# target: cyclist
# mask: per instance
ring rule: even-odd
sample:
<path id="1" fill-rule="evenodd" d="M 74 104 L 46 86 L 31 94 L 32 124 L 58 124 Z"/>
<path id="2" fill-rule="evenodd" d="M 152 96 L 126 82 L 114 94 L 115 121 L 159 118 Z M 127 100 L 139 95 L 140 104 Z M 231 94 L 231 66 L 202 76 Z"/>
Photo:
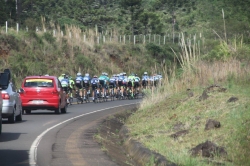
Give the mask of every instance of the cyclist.
<path id="1" fill-rule="evenodd" d="M 116 94 L 116 86 L 117 80 L 117 76 L 115 73 L 109 80 L 109 88 L 112 89 L 113 87 L 114 91 L 114 94 Z M 111 95 L 111 92 L 110 93 Z"/>
<path id="2" fill-rule="evenodd" d="M 94 75 L 92 79 L 91 80 L 92 93 L 93 101 L 95 101 L 95 97 L 94 92 L 95 94 L 95 89 L 97 89 L 97 94 L 99 90 L 99 80 L 97 76 L 98 75 Z"/>
<path id="3" fill-rule="evenodd" d="M 128 83 L 127 81 L 127 86 L 130 90 L 131 88 L 132 93 L 133 94 L 131 94 L 133 98 L 134 94 L 134 87 L 135 75 L 133 72 L 130 76 L 129 75 L 127 79 Z"/>
<path id="4" fill-rule="evenodd" d="M 64 78 L 65 74 L 61 74 L 58 78 L 61 83 L 62 78 L 63 80 Z"/>
<path id="5" fill-rule="evenodd" d="M 149 78 L 147 71 L 146 73 L 145 71 L 142 77 L 142 86 L 145 90 L 146 89 L 148 88 Z"/>
<path id="6" fill-rule="evenodd" d="M 156 87 L 158 85 L 159 79 L 158 75 L 156 74 L 155 73 L 152 77 L 153 82 L 153 86 Z"/>
<path id="7" fill-rule="evenodd" d="M 103 72 L 99 78 L 97 79 L 99 79 L 100 87 L 102 90 L 102 97 L 104 97 L 104 93 L 106 92 L 107 86 L 109 79 L 108 74 L 104 72 Z"/>
<path id="8" fill-rule="evenodd" d="M 69 79 L 67 75 L 66 76 L 65 74 L 63 79 L 61 79 L 60 83 L 61 81 L 61 85 L 64 92 L 66 93 L 67 103 L 69 103 L 68 95 L 69 91 Z"/>
<path id="9" fill-rule="evenodd" d="M 70 98 L 73 98 L 73 91 L 75 88 L 75 86 L 74 88 L 75 84 L 74 80 L 70 75 L 69 78 L 69 88 Z"/>
<path id="10" fill-rule="evenodd" d="M 78 71 L 75 81 L 75 85 L 77 89 L 79 92 L 80 98 L 82 98 L 83 92 L 82 90 L 83 86 L 83 78 L 81 73 L 79 72 Z"/>
<path id="11" fill-rule="evenodd" d="M 120 73 L 118 79 L 118 87 L 121 93 L 122 98 L 123 97 L 123 93 L 124 89 L 123 84 L 124 77 L 123 73 Z"/>
<path id="12" fill-rule="evenodd" d="M 138 94 L 140 90 L 140 76 L 139 78 L 137 74 L 135 74 L 134 88 L 136 94 Z"/>
<path id="13" fill-rule="evenodd" d="M 85 77 L 84 75 L 83 80 L 84 94 L 84 100 L 86 100 L 86 93 L 89 93 L 89 90 L 91 78 L 89 74 L 90 73 L 85 73 Z"/>

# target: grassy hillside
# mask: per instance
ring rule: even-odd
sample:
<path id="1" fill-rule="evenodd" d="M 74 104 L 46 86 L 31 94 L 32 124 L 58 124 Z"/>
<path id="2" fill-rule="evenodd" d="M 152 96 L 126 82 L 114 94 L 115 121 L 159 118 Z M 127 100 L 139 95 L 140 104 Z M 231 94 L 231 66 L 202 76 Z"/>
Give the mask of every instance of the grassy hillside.
<path id="1" fill-rule="evenodd" d="M 249 155 L 250 141 L 249 136 L 250 127 L 249 96 L 250 66 L 249 61 L 243 61 L 235 59 L 235 57 L 229 57 L 211 62 L 197 57 L 197 54 L 191 53 L 187 50 L 181 57 L 182 71 L 180 76 L 175 70 L 169 75 L 164 76 L 171 79 L 165 79 L 162 86 L 147 91 L 147 98 L 143 100 L 138 111 L 131 116 L 126 123 L 131 134 L 131 138 L 137 140 L 150 149 L 163 155 L 169 160 L 179 165 L 250 165 Z M 207 128 L 211 125 L 210 120 L 217 122 L 211 129 Z M 150 159 L 148 165 L 155 165 L 154 160 Z M 230 45 L 224 43 L 227 47 Z"/>

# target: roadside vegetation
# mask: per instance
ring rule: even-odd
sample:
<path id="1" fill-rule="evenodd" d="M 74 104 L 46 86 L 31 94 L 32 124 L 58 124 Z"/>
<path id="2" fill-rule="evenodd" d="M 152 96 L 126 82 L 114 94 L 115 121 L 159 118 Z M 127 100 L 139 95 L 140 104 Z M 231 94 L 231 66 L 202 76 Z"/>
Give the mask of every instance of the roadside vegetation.
<path id="1" fill-rule="evenodd" d="M 250 143 L 250 116 L 249 109 L 250 87 L 249 83 L 250 79 L 250 66 L 249 61 L 242 61 L 236 58 L 238 45 L 235 50 L 227 50 L 228 56 L 224 53 L 216 60 L 210 61 L 202 59 L 196 52 L 190 52 L 189 48 L 183 45 L 183 51 L 180 58 L 182 69 L 179 75 L 175 70 L 169 75 L 164 76 L 169 80 L 164 80 L 163 85 L 156 89 L 148 90 L 147 96 L 143 101 L 138 111 L 131 116 L 126 122 L 130 132 L 131 138 L 143 143 L 144 146 L 163 155 L 169 160 L 179 165 L 214 165 L 218 164 L 233 165 L 250 165 L 249 153 Z M 228 49 L 232 46 L 223 40 L 220 46 L 226 49 Z M 208 128 L 210 121 L 214 121 L 217 123 L 212 128 Z"/>
<path id="2" fill-rule="evenodd" d="M 13 77 L 18 84 L 25 76 L 32 75 L 42 75 L 46 74 L 58 76 L 63 73 L 67 73 L 74 77 L 78 71 L 83 73 L 88 72 L 92 75 L 99 74 L 104 71 L 110 74 L 119 73 L 124 71 L 129 73 L 136 72 L 139 76 L 146 70 L 153 68 L 157 71 L 161 71 L 160 66 L 163 60 L 166 63 L 170 63 L 173 56 L 166 56 L 171 55 L 170 48 L 163 48 L 163 46 L 158 46 L 152 43 L 146 46 L 142 44 L 135 45 L 131 44 L 121 44 L 114 41 L 104 43 L 98 45 L 91 41 L 85 42 L 83 38 L 71 37 L 68 35 L 62 37 L 59 33 L 56 37 L 50 33 L 46 32 L 20 31 L 18 34 L 14 29 L 9 29 L 8 34 L 5 34 L 4 30 L 0 31 L 0 52 L 1 60 L 0 58 L 1 69 L 8 68 L 12 69 Z M 67 32 L 72 32 L 72 36 L 76 36 L 79 29 L 76 27 L 70 27 Z M 151 52 L 159 48 L 162 50 L 156 54 L 151 55 Z M 94 34 L 90 29 L 89 34 Z"/>

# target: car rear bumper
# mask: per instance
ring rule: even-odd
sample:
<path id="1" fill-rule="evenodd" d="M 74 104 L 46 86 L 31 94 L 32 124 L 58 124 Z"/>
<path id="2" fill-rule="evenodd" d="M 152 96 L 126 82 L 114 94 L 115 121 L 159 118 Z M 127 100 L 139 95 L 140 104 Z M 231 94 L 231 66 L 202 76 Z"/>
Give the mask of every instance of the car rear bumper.
<path id="1" fill-rule="evenodd" d="M 27 109 L 35 110 L 38 109 L 45 109 L 52 110 L 58 108 L 59 104 L 59 100 L 58 98 L 42 99 L 36 99 L 38 100 L 33 99 L 33 100 L 22 98 L 22 107 L 24 110 Z"/>
<path id="2" fill-rule="evenodd" d="M 4 118 L 9 116 L 12 115 L 13 111 L 13 106 L 2 106 L 2 117 Z"/>

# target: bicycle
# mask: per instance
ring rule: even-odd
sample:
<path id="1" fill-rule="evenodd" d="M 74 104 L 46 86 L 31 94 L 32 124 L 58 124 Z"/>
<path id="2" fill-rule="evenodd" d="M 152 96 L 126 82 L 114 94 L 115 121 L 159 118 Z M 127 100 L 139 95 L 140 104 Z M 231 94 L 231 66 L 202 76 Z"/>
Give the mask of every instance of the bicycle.
<path id="1" fill-rule="evenodd" d="M 90 101 L 90 92 L 89 88 L 87 88 L 83 90 L 88 92 L 86 92 L 85 101 L 84 99 L 85 103 L 91 102 Z"/>
<path id="2" fill-rule="evenodd" d="M 126 91 L 126 95 L 127 99 L 131 100 L 132 99 L 134 98 L 133 95 L 131 87 L 127 87 Z"/>
<path id="3" fill-rule="evenodd" d="M 103 101 L 102 93 L 100 89 L 100 93 L 97 88 L 97 86 L 94 91 L 94 98 L 93 102 L 95 103 L 99 103 Z"/>
<path id="4" fill-rule="evenodd" d="M 69 91 L 68 95 L 69 97 L 69 105 L 72 105 L 73 101 L 73 88 L 70 88 Z"/>
<path id="5" fill-rule="evenodd" d="M 111 101 L 114 101 L 115 95 L 114 90 L 114 86 L 112 85 L 110 85 L 110 95 L 109 93 Z"/>
<path id="6" fill-rule="evenodd" d="M 83 100 L 81 96 L 80 95 L 79 89 L 76 89 L 75 93 L 75 97 L 77 100 L 77 104 L 83 103 Z"/>

